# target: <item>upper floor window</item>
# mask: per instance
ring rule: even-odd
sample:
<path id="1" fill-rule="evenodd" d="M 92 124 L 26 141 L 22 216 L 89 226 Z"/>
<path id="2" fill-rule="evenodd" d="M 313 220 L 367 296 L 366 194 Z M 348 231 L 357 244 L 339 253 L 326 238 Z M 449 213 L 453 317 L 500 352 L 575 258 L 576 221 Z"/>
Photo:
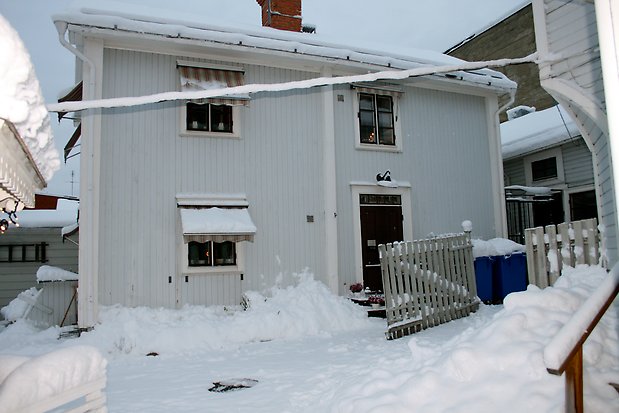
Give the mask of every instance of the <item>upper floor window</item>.
<path id="1" fill-rule="evenodd" d="M 360 143 L 386 145 L 395 145 L 395 134 L 393 106 L 393 101 L 391 96 L 385 96 L 373 94 L 359 93 L 359 114 L 360 136 Z"/>
<path id="2" fill-rule="evenodd" d="M 401 92 L 363 87 L 353 86 L 357 91 L 356 107 L 358 119 L 356 123 L 357 137 L 357 147 L 361 149 L 367 149 L 401 151 L 401 142 L 399 128 L 397 103 Z"/>
<path id="3" fill-rule="evenodd" d="M 183 107 L 181 113 L 182 133 L 189 135 L 200 135 L 229 136 L 236 137 L 240 136 L 240 124 L 238 107 L 248 105 L 248 95 L 225 95 L 187 101 Z M 244 85 L 244 73 L 238 68 L 207 67 L 197 66 L 202 64 L 195 62 L 179 62 L 178 66 L 182 91 L 194 91 L 220 89 Z"/>

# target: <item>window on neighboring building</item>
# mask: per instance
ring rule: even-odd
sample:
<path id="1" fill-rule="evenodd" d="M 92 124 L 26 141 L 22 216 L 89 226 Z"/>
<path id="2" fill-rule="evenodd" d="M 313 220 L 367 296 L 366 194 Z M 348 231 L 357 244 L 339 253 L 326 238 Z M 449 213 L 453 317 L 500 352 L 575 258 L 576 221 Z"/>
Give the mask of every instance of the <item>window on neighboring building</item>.
<path id="1" fill-rule="evenodd" d="M 570 217 L 572 221 L 594 218 L 597 218 L 597 206 L 595 190 L 590 190 L 581 192 L 573 193 L 569 194 Z"/>
<path id="2" fill-rule="evenodd" d="M 188 265 L 191 267 L 202 267 L 221 266 L 236 265 L 236 252 L 235 243 L 230 241 L 218 242 L 206 241 L 208 242 L 201 242 L 191 241 L 188 245 Z"/>
<path id="3" fill-rule="evenodd" d="M 393 96 L 367 93 L 359 93 L 359 124 L 360 142 L 364 144 L 387 145 L 392 146 L 396 145 L 395 123 L 393 99 Z"/>
<path id="4" fill-rule="evenodd" d="M 558 177 L 557 160 L 555 156 L 531 162 L 531 176 L 533 181 L 540 181 L 557 178 Z"/>

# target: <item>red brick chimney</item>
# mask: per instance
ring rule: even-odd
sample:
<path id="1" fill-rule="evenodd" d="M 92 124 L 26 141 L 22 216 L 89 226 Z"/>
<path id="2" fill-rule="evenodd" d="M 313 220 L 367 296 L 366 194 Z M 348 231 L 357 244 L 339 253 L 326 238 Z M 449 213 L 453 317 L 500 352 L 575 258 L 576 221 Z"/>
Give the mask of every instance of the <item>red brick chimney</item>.
<path id="1" fill-rule="evenodd" d="M 302 28 L 301 5 L 301 0 L 256 0 L 258 4 L 262 7 L 262 25 L 265 27 L 271 27 L 276 29 L 297 32 L 301 32 Z"/>

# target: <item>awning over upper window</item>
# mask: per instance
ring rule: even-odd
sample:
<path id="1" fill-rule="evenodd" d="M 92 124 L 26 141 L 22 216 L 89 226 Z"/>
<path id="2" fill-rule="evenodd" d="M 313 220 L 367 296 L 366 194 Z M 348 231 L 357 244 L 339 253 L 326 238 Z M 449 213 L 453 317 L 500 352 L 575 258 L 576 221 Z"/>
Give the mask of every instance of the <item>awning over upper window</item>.
<path id="1" fill-rule="evenodd" d="M 224 70 L 178 65 L 181 83 L 181 91 L 192 91 L 218 89 L 229 87 L 244 86 L 244 72 L 235 70 Z M 210 98 L 197 101 L 199 103 L 206 103 L 232 105 L 248 105 L 249 99 L 249 95 L 230 95 L 214 98 Z"/>
<path id="2" fill-rule="evenodd" d="M 235 242 L 244 241 L 248 241 L 252 242 L 256 231 L 256 227 L 253 222 L 248 212 L 247 208 L 181 208 L 180 211 L 184 242 L 187 243 L 191 241 L 203 242 L 210 241 L 218 242 L 229 241 Z"/>
<path id="3" fill-rule="evenodd" d="M 353 83 L 350 87 L 360 92 L 365 93 L 386 95 L 391 96 L 395 98 L 399 97 L 403 92 L 401 88 L 400 88 L 395 85 L 388 85 L 368 83 Z"/>

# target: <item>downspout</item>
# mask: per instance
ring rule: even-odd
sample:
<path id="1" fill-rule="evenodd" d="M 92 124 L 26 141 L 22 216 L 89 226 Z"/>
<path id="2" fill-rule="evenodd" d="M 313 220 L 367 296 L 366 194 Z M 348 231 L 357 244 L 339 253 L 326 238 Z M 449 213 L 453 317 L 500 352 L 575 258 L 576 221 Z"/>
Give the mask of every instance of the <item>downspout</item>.
<path id="1" fill-rule="evenodd" d="M 497 179 L 499 180 L 494 186 L 499 189 L 498 205 L 494 206 L 499 210 L 499 216 L 495 220 L 495 224 L 500 231 L 495 231 L 499 237 L 507 238 L 507 222 L 506 205 L 504 185 L 504 174 L 502 156 L 502 145 L 500 137 L 500 124 L 495 124 L 496 148 L 495 157 L 499 160 L 498 164 Z M 499 119 L 499 114 L 508 108 L 514 103 L 516 95 L 516 90 L 512 90 L 510 93 L 510 97 L 508 101 L 497 109 L 494 115 L 494 119 Z"/>
<path id="2" fill-rule="evenodd" d="M 95 262 L 96 237 L 98 236 L 97 224 L 88 222 L 97 218 L 93 216 L 96 212 L 94 197 L 86 187 L 82 187 L 80 193 L 82 208 L 90 210 L 84 226 L 91 231 L 84 231 L 80 236 L 79 260 L 79 292 L 82 298 L 78 302 L 78 328 L 86 330 L 92 328 L 98 320 L 98 273 Z M 67 22 L 55 21 L 54 24 L 58 33 L 58 38 L 62 46 L 88 66 L 89 74 L 88 84 L 84 84 L 82 98 L 86 100 L 96 98 L 96 67 L 93 61 L 65 39 L 68 27 Z M 86 116 L 82 123 L 86 122 L 86 127 L 81 130 L 91 134 L 95 127 L 93 116 Z M 87 184 L 92 181 L 92 176 L 83 176 L 83 181 Z M 81 168 L 84 175 L 89 175 L 85 168 Z M 85 162 L 83 157 L 81 165 Z M 82 133 L 82 139 L 86 138 Z"/>
<path id="3" fill-rule="evenodd" d="M 89 66 L 90 74 L 90 78 L 89 82 L 94 83 L 95 80 L 96 70 L 94 63 L 86 56 L 66 40 L 65 37 L 68 27 L 68 23 L 61 21 L 55 21 L 54 24 L 56 28 L 61 45 Z M 94 90 L 89 88 L 86 90 Z"/>

